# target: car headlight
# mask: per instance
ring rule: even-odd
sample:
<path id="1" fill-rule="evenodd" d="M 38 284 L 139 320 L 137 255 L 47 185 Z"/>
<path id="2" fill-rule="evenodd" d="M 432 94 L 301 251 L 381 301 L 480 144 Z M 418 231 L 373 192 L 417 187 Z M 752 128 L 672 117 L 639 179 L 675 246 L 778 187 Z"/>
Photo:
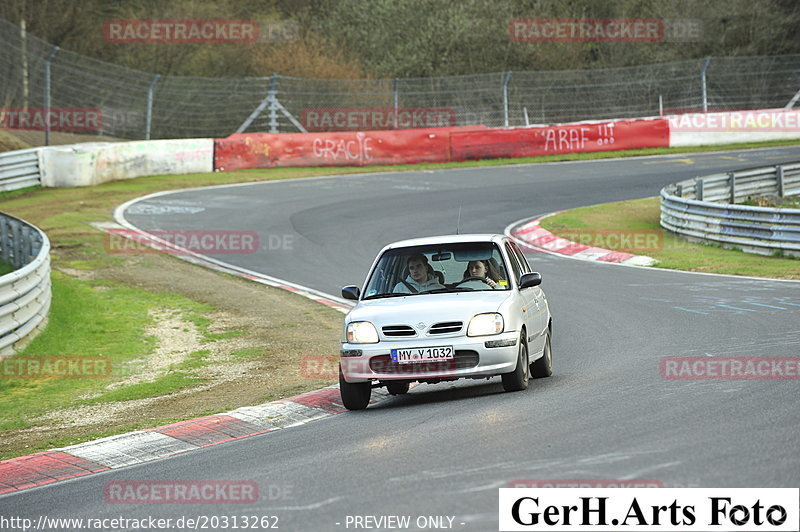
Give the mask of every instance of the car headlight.
<path id="1" fill-rule="evenodd" d="M 502 332 L 504 328 L 504 321 L 502 315 L 498 313 L 488 313 L 486 314 L 480 314 L 476 315 L 471 319 L 468 327 L 467 336 L 482 336 L 498 334 Z"/>
<path id="2" fill-rule="evenodd" d="M 348 324 L 346 328 L 346 335 L 348 343 L 361 344 L 378 343 L 379 341 L 377 330 L 371 322 L 363 321 L 356 321 Z"/>

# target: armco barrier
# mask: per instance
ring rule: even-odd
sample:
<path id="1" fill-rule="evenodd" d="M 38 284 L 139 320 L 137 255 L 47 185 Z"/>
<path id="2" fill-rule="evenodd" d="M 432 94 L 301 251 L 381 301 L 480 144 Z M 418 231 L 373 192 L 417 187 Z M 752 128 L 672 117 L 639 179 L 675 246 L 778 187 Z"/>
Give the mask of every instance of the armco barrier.
<path id="1" fill-rule="evenodd" d="M 759 168 L 706 176 L 669 185 L 661 190 L 661 227 L 696 240 L 717 242 L 726 247 L 737 247 L 749 252 L 764 254 L 781 253 L 800 256 L 800 209 L 786 209 L 732 204 L 748 197 L 765 195 L 788 196 L 800 194 L 800 162 L 787 165 Z"/>
<path id="2" fill-rule="evenodd" d="M 41 149 L 35 148 L 33 149 L 20 150 L 4 153 L 0 153 L 0 191 L 9 191 L 36 185 L 40 184 L 39 158 Z"/>
<path id="3" fill-rule="evenodd" d="M 14 271 L 0 277 L 0 358 L 14 353 L 21 342 L 25 342 L 34 336 L 37 328 L 47 316 L 51 302 L 49 243 L 47 236 L 36 227 L 22 220 L 0 212 L 0 259 L 4 263 L 12 266 Z"/>
<path id="4" fill-rule="evenodd" d="M 665 119 L 651 119 L 569 124 L 513 129 L 492 129 L 484 131 L 464 132 L 455 131 L 451 133 L 451 153 L 453 161 L 476 160 L 490 158 L 505 158 L 526 157 L 558 154 L 621 150 L 669 146 L 669 133 L 668 124 Z"/>
<path id="5" fill-rule="evenodd" d="M 461 128 L 437 128 L 326 133 L 269 134 L 241 134 L 215 140 L 215 169 L 223 171 L 251 168 L 384 165 L 446 162 L 450 161 L 450 133 L 458 130 L 485 131 L 485 127 L 472 126 Z"/>
<path id="6" fill-rule="evenodd" d="M 213 155 L 214 145 L 212 139 L 179 139 L 169 140 L 141 141 L 120 143 L 91 143 L 43 148 L 41 158 L 41 182 L 43 186 L 56 187 L 63 187 L 95 185 L 110 181 L 146 176 L 168 174 L 204 173 L 213 171 Z"/>

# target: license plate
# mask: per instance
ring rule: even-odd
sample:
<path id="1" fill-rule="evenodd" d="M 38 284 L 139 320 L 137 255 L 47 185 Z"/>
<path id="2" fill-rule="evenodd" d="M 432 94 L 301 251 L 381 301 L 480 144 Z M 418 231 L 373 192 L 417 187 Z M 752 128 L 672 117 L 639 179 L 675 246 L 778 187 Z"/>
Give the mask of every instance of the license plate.
<path id="1" fill-rule="evenodd" d="M 452 346 L 437 346 L 435 347 L 430 347 L 406 349 L 391 349 L 391 358 L 393 362 L 402 364 L 407 363 L 415 363 L 436 361 L 454 359 L 454 351 Z"/>

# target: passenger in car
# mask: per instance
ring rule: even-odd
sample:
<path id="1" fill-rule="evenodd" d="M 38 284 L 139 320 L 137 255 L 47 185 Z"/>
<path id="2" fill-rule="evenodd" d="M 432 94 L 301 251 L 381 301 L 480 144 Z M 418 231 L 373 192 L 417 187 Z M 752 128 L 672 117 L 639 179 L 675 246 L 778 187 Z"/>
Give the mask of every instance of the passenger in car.
<path id="1" fill-rule="evenodd" d="M 427 257 L 422 254 L 414 254 L 408 257 L 407 266 L 409 274 L 406 278 L 395 286 L 393 290 L 394 293 L 416 293 L 435 289 L 446 288 L 440 282 L 433 269 L 428 262 Z"/>
<path id="2" fill-rule="evenodd" d="M 486 283 L 492 288 L 497 288 L 499 280 L 501 281 L 501 275 L 491 260 L 474 260 L 469 262 L 467 267 L 464 272 L 463 276 L 465 280 L 469 277 L 478 277 L 486 279 Z"/>

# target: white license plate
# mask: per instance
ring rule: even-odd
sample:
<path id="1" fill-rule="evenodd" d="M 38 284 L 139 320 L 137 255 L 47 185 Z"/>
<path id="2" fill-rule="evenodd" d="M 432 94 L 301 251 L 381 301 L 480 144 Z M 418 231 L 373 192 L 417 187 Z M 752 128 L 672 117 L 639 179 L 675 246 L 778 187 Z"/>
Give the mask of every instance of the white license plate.
<path id="1" fill-rule="evenodd" d="M 391 349 L 391 357 L 392 361 L 400 364 L 407 363 L 415 363 L 436 361 L 454 359 L 454 351 L 452 346 L 437 346 L 435 347 L 430 347 L 406 349 Z"/>

